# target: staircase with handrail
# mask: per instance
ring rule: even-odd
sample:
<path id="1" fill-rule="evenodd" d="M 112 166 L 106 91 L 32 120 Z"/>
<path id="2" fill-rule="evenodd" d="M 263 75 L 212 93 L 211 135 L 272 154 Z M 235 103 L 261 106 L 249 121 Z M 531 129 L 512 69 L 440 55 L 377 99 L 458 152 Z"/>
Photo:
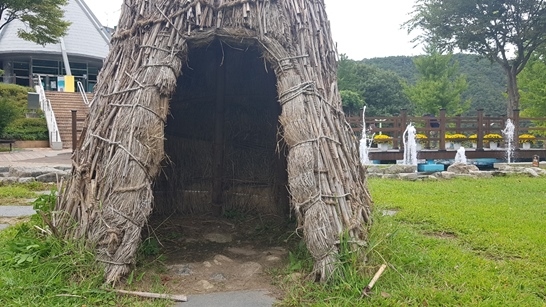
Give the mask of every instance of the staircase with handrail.
<path id="1" fill-rule="evenodd" d="M 73 93 L 67 92 L 57 92 L 52 91 L 46 93 L 51 101 L 51 105 L 55 113 L 56 118 L 60 135 L 63 142 L 62 144 L 64 149 L 68 149 L 72 148 L 72 110 L 76 110 L 76 123 L 77 137 L 79 138 L 81 133 L 83 130 L 85 120 L 89 112 L 89 108 L 82 99 L 82 94 L 77 92 Z M 84 95 L 88 101 L 92 98 L 92 94 L 86 93 Z"/>
<path id="2" fill-rule="evenodd" d="M 44 89 L 42 85 L 42 81 L 40 76 L 38 76 L 38 81 L 35 87 L 36 92 L 39 94 L 40 106 L 45 116 L 49 133 L 49 140 L 50 148 L 58 150 L 62 149 L 63 145 L 56 119 L 50 100 L 46 97 Z"/>
<path id="3" fill-rule="evenodd" d="M 92 97 L 92 93 L 85 93 L 82 83 L 78 81 L 78 88 L 79 92 L 72 93 L 68 92 L 45 91 L 41 85 L 41 79 L 39 75 L 36 89 L 40 96 L 41 107 L 44 112 L 47 122 L 50 139 L 50 147 L 57 150 L 64 149 L 68 149 L 72 148 L 72 111 L 76 109 L 76 128 L 78 138 L 83 130 L 84 122 L 89 112 L 89 104 Z"/>

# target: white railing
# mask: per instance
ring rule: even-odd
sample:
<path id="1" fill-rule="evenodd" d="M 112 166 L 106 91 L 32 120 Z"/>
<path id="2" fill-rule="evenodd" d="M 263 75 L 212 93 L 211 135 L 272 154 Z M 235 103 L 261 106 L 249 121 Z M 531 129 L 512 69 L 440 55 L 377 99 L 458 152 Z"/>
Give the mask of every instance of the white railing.
<path id="1" fill-rule="evenodd" d="M 83 101 L 85 105 L 90 106 L 90 103 L 87 97 L 86 92 L 81 81 L 77 81 L 77 86 L 80 93 L 82 97 Z"/>
<path id="2" fill-rule="evenodd" d="M 42 85 L 42 81 L 40 76 L 38 74 L 38 83 L 35 87 L 36 92 L 39 94 L 40 102 L 40 106 L 45 116 L 49 133 L 49 141 L 51 149 L 62 149 L 62 142 L 59 131 L 55 116 L 49 99 L 46 98 L 45 91 Z"/>

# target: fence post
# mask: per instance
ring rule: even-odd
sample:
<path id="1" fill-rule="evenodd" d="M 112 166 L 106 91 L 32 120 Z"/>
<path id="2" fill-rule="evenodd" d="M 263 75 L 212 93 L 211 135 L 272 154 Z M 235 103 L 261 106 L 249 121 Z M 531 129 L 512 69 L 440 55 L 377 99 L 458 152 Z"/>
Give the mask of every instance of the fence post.
<path id="1" fill-rule="evenodd" d="M 72 151 L 73 153 L 76 149 L 77 141 L 77 110 L 71 110 L 71 115 L 72 127 Z"/>
<path id="2" fill-rule="evenodd" d="M 456 123 L 456 133 L 461 133 L 461 115 L 456 115 L 455 119 Z"/>
<path id="3" fill-rule="evenodd" d="M 440 109 L 440 117 L 439 122 L 440 120 L 440 129 L 439 134 L 440 139 L 439 148 L 440 151 L 444 151 L 446 150 L 445 145 L 446 122 L 446 109 L 442 109 L 444 108 Z"/>
<path id="4" fill-rule="evenodd" d="M 483 109 L 478 109 L 477 112 L 477 118 L 478 116 L 477 123 L 477 146 L 476 151 L 484 151 L 483 146 L 483 135 L 484 137 L 483 130 L 484 124 L 483 113 Z"/>

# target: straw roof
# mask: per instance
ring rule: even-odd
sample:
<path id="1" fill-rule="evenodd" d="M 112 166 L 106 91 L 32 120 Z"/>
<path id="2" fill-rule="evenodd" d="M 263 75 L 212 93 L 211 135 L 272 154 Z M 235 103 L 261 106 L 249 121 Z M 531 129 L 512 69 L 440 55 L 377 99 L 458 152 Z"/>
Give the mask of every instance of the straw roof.
<path id="1" fill-rule="evenodd" d="M 125 0 L 118 28 L 111 41 L 112 47 L 101 72 L 86 127 L 73 158 L 74 166 L 71 177 L 58 205 L 54 225 L 68 236 L 83 238 L 96 250 L 98 260 L 104 263 L 106 282 L 114 282 L 128 273 L 141 239 L 140 233 L 153 209 L 154 199 L 153 186 L 161 171 L 165 155 L 165 128 L 171 98 L 177 89 L 178 79 L 189 67 L 185 66 L 190 50 L 220 42 L 219 46 L 258 49 L 263 58 L 273 69 L 276 77 L 277 99 L 282 110 L 279 119 L 288 153 L 287 166 L 290 203 L 304 232 L 304 239 L 314 259 L 317 280 L 325 280 L 333 270 L 340 236 L 345 232 L 356 242 L 365 240 L 372 202 L 365 183 L 365 169 L 359 164 L 356 141 L 342 111 L 336 76 L 336 53 L 322 0 L 209 0 L 163 1 Z"/>

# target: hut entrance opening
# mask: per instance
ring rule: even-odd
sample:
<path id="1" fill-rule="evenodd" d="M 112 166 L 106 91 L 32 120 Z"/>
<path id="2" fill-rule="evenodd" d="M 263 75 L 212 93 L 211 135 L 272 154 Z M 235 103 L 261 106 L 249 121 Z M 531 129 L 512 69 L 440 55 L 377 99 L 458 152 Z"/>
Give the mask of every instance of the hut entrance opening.
<path id="1" fill-rule="evenodd" d="M 261 55 L 259 50 L 247 47 L 239 48 L 217 41 L 209 45 L 197 48 L 191 48 L 177 83 L 177 89 L 170 102 L 170 113 L 165 130 L 165 150 L 167 157 L 163 171 L 154 188 L 154 215 L 191 214 L 212 214 L 216 216 L 227 216 L 240 213 L 280 214 L 289 212 L 287 186 L 286 156 L 279 138 L 279 117 L 281 109 L 277 99 L 276 77 L 274 71 Z"/>

